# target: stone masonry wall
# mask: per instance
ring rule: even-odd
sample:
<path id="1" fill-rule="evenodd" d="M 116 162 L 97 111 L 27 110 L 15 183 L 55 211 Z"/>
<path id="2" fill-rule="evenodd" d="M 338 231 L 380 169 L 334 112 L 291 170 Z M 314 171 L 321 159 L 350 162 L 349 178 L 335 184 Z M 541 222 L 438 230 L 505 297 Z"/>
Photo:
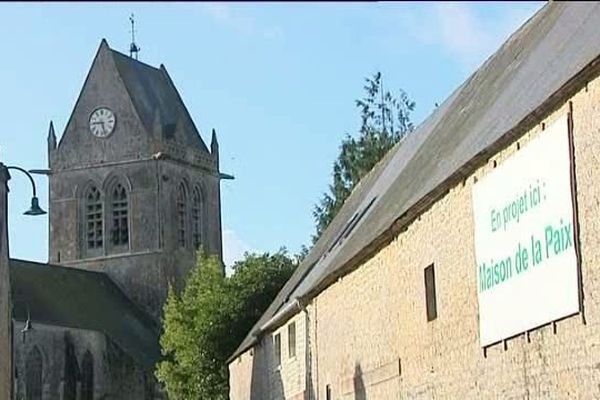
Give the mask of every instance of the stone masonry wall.
<path id="1" fill-rule="evenodd" d="M 600 289 L 600 251 L 597 244 L 600 239 L 600 167 L 600 78 L 595 78 L 572 97 L 577 197 L 583 292 L 583 314 L 563 319 L 489 347 L 485 354 L 479 343 L 477 277 L 474 249 L 474 225 L 471 194 L 474 182 L 499 165 L 535 136 L 543 135 L 542 124 L 548 125 L 568 111 L 568 102 L 541 120 L 538 125 L 493 157 L 461 183 L 454 187 L 412 223 L 389 244 L 357 269 L 341 278 L 314 298 L 309 306 L 311 377 L 307 398 L 326 399 L 327 386 L 333 399 L 376 399 L 487 398 L 600 398 Z M 429 323 L 426 316 L 424 268 L 435 264 L 435 281 L 437 297 L 437 318 Z M 253 382 L 264 378 L 249 373 L 249 363 L 258 363 L 248 353 L 244 354 L 241 363 L 245 368 L 231 366 L 232 387 L 249 378 Z M 281 373 L 281 384 L 286 387 L 299 378 Z M 251 368 L 263 375 L 269 369 L 259 365 Z M 266 393 L 253 393 L 252 399 L 265 399 Z M 233 395 L 231 399 L 244 399 L 249 397 Z M 276 394 L 274 398 L 290 398 Z"/>
<path id="2" fill-rule="evenodd" d="M 231 376 L 237 378 L 231 380 L 230 399 L 250 399 L 275 400 L 280 399 L 301 400 L 305 398 L 306 386 L 306 332 L 307 327 L 306 320 L 309 314 L 308 310 L 297 314 L 276 330 L 263 338 L 260 345 L 243 354 L 231 363 L 229 367 Z M 295 355 L 290 355 L 289 328 L 291 324 L 295 325 L 296 336 Z M 276 362 L 275 343 L 275 335 L 279 335 L 281 342 L 281 352 L 280 363 Z"/>
<path id="3" fill-rule="evenodd" d="M 319 295 L 313 303 L 317 305 L 318 374 L 319 392 L 324 399 L 325 385 L 330 384 L 333 398 L 369 398 L 378 399 L 405 398 L 600 398 L 600 363 L 600 281 L 600 255 L 596 243 L 600 238 L 598 216 L 600 197 L 598 158 L 600 142 L 600 79 L 595 79 L 572 98 L 574 123 L 574 142 L 584 298 L 585 325 L 580 314 L 529 332 L 506 341 L 506 350 L 503 343 L 489 347 L 486 356 L 479 344 L 477 284 L 471 192 L 474 180 L 483 176 L 518 150 L 517 142 L 499 153 L 425 212 L 391 243 L 358 269 L 342 278 Z M 438 318 L 427 323 L 425 300 L 424 268 L 434 263 Z M 533 137 L 542 134 L 541 123 L 548 125 L 569 111 L 567 102 L 519 140 L 519 145 L 524 145 Z"/>
<path id="4" fill-rule="evenodd" d="M 14 322 L 14 358 L 16 374 L 15 385 L 15 398 L 20 399 L 26 397 L 27 389 L 25 380 L 27 355 L 36 347 L 42 355 L 42 397 L 46 400 L 57 400 L 65 398 L 66 367 L 66 342 L 72 344 L 79 374 L 75 378 L 77 382 L 77 392 L 80 393 L 82 388 L 81 376 L 84 356 L 88 352 L 92 355 L 93 363 L 94 398 L 119 400 L 140 399 L 148 400 L 163 399 L 150 371 L 145 372 L 119 347 L 101 332 L 70 328 L 65 328 L 33 322 L 34 328 L 23 337 L 21 331 L 24 326 L 24 322 Z"/>

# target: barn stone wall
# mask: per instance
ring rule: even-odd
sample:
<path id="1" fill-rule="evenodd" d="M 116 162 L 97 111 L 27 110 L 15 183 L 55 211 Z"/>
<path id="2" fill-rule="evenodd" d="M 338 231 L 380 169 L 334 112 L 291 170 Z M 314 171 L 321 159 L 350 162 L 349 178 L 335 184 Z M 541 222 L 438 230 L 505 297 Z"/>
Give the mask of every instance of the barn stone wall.
<path id="1" fill-rule="evenodd" d="M 310 369 L 305 399 L 327 399 L 327 390 L 331 399 L 376 399 L 489 398 L 600 398 L 600 277 L 600 217 L 600 151 L 600 79 L 596 78 L 586 84 L 566 102 L 539 120 L 537 125 L 492 157 L 462 182 L 453 187 L 370 259 L 319 293 L 308 305 L 310 356 L 296 374 L 269 374 L 270 357 L 263 345 L 252 348 L 230 364 L 232 388 L 232 399 L 289 399 L 285 388 L 295 386 L 299 375 Z M 479 341 L 477 277 L 474 249 L 474 222 L 472 200 L 472 184 L 507 159 L 533 138 L 543 134 L 542 124 L 548 125 L 569 112 L 569 101 L 573 110 L 573 135 L 583 293 L 583 313 L 563 319 L 491 346 L 484 352 Z M 435 264 L 435 281 L 437 296 L 437 318 L 429 322 L 426 313 L 424 268 Z M 285 389 L 278 392 L 247 392 L 262 380 L 260 387 L 263 391 L 278 385 Z M 270 341 L 271 333 L 260 342 Z"/>

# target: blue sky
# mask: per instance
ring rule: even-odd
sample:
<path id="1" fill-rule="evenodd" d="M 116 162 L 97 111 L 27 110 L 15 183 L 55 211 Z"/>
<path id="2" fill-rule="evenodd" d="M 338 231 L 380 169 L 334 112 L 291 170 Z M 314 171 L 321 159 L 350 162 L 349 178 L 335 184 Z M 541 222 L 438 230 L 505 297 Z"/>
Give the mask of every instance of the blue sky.
<path id="1" fill-rule="evenodd" d="M 139 60 L 157 66 L 164 62 L 206 143 L 210 142 L 210 129 L 216 128 L 220 143 L 222 171 L 236 176 L 236 180 L 222 183 L 222 211 L 225 260 L 228 265 L 245 251 L 274 251 L 285 245 L 292 253 L 308 242 L 314 230 L 313 207 L 327 187 L 340 142 L 346 133 L 355 134 L 360 120 L 353 101 L 362 96 L 363 78 L 381 70 L 387 90 L 404 89 L 417 104 L 412 121 L 419 123 L 499 47 L 512 32 L 543 6 L 544 2 L 492 3 L 380 3 L 0 3 L 0 161 L 28 168 L 46 168 L 46 136 L 50 119 L 61 135 L 101 39 L 105 37 L 112 48 L 126 53 L 130 40 L 128 15 L 133 12 L 137 21 L 137 41 L 141 49 Z M 15 172 L 9 184 L 9 234 L 11 257 L 47 261 L 48 218 L 22 216 L 29 204 L 30 186 L 25 177 Z M 41 205 L 47 209 L 47 179 L 37 176 Z"/>

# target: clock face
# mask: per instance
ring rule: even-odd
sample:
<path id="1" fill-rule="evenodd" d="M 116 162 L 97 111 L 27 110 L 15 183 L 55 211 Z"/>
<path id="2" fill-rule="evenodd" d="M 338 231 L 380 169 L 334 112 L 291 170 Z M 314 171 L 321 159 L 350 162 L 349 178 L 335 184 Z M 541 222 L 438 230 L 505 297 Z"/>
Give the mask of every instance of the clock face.
<path id="1" fill-rule="evenodd" d="M 116 121 L 116 117 L 114 113 L 109 109 L 105 107 L 100 107 L 93 111 L 89 119 L 89 124 L 90 132 L 94 135 L 98 137 L 106 137 L 110 135 L 113 131 L 115 127 Z"/>

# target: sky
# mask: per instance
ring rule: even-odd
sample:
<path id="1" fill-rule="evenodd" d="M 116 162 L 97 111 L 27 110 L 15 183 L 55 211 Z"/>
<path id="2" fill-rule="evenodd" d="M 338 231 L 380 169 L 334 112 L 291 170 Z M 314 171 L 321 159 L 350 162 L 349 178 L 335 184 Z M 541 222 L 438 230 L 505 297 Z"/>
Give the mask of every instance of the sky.
<path id="1" fill-rule="evenodd" d="M 47 168 L 46 139 L 50 120 L 61 135 L 102 38 L 114 49 L 127 54 L 131 39 L 129 17 L 132 12 L 136 20 L 136 41 L 141 49 L 139 60 L 154 66 L 164 63 L 207 145 L 214 127 L 219 137 L 221 170 L 236 177 L 221 183 L 224 262 L 229 266 L 247 251 L 274 252 L 284 246 L 293 254 L 310 241 L 315 229 L 312 209 L 329 185 L 332 167 L 345 134 L 356 135 L 360 120 L 354 100 L 363 97 L 364 78 L 381 71 L 385 88 L 396 93 L 402 88 L 417 105 L 411 120 L 418 125 L 487 59 L 520 26 L 543 6 L 545 2 L 481 3 L 390 2 L 364 3 L 80 3 L 0 3 L 0 162 L 29 169 Z M 21 215 L 29 207 L 31 187 L 26 177 L 15 171 L 9 183 L 9 236 L 11 257 L 47 262 L 48 247 L 48 218 Z M 48 209 L 47 177 L 37 175 L 36 180 L 42 208 Z"/>

